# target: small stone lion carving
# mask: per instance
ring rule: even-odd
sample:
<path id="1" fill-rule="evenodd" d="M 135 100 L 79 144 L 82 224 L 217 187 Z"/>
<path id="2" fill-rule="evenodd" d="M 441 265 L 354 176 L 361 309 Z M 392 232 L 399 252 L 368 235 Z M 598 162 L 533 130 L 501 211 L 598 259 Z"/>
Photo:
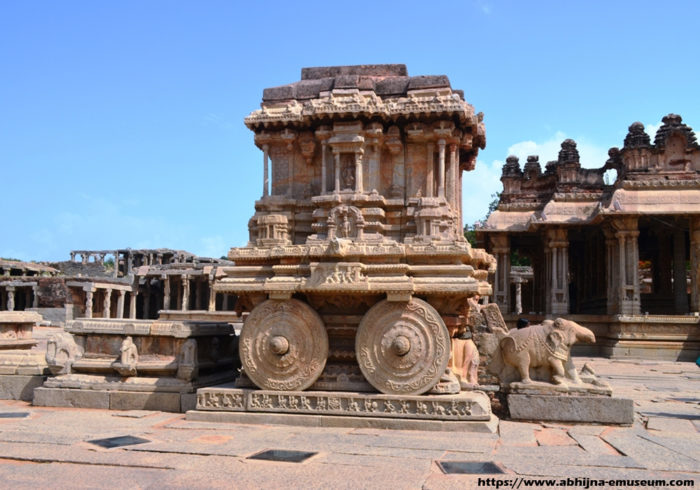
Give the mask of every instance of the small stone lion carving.
<path id="1" fill-rule="evenodd" d="M 569 383 L 581 385 L 581 381 L 570 356 L 571 346 L 578 341 L 595 343 L 595 337 L 592 331 L 572 321 L 561 318 L 555 320 L 546 320 L 540 324 L 500 334 L 499 346 L 489 367 L 489 371 L 499 376 L 502 384 L 509 384 L 515 381 L 520 381 L 524 384 L 530 384 L 534 381 L 542 381 L 565 386 Z"/>
<path id="2" fill-rule="evenodd" d="M 49 337 L 47 344 L 47 350 L 45 358 L 50 371 L 53 375 L 66 374 L 70 374 L 73 362 L 82 357 L 83 353 L 83 348 L 76 343 L 72 335 L 66 332 L 60 332 Z"/>

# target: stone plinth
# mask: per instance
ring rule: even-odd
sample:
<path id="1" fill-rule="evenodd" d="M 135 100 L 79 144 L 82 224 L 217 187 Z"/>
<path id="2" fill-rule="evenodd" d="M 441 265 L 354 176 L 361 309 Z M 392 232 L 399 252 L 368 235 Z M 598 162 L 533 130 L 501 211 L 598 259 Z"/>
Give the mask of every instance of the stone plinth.
<path id="1" fill-rule="evenodd" d="M 27 401 L 32 400 L 32 393 L 34 388 L 41 385 L 46 378 L 47 368 L 43 353 L 32 349 L 38 343 L 32 336 L 32 328 L 42 320 L 41 316 L 35 312 L 19 311 L 1 311 L 0 316 L 0 399 L 19 399 Z"/>
<path id="2" fill-rule="evenodd" d="M 202 388 L 197 391 L 197 410 L 188 412 L 187 419 L 195 420 L 225 421 L 243 423 L 262 423 L 346 427 L 374 427 L 400 429 L 446 430 L 492 432 L 496 429 L 498 419 L 492 414 L 488 395 L 479 391 L 463 392 L 452 395 L 435 395 L 411 396 L 350 392 L 294 391 L 253 390 L 236 388 L 231 384 Z"/>
<path id="3" fill-rule="evenodd" d="M 583 395 L 566 396 L 550 394 L 518 394 L 510 393 L 507 398 L 511 418 L 517 420 L 568 422 L 632 425 L 634 421 L 634 405 L 633 400 L 603 396 Z"/>
<path id="4" fill-rule="evenodd" d="M 156 320 L 84 320 L 72 321 L 63 333 L 49 339 L 46 356 L 48 365 L 56 377 L 48 379 L 42 388 L 36 390 L 34 404 L 45 406 L 68 406 L 119 409 L 147 409 L 179 412 L 194 407 L 194 394 L 197 388 L 232 380 L 237 370 L 237 342 L 231 325 L 227 323 L 162 321 Z"/>

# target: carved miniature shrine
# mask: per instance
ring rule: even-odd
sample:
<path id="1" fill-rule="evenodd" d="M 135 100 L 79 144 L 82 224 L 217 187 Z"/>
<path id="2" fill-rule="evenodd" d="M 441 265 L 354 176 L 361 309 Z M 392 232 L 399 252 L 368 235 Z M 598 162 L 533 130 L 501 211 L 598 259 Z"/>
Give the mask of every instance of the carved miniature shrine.
<path id="1" fill-rule="evenodd" d="M 460 392 L 460 381 L 449 367 L 452 336 L 466 329 L 470 297 L 491 294 L 488 275 L 495 261 L 482 250 L 472 248 L 463 237 L 461 216 L 462 172 L 474 169 L 478 150 L 486 145 L 481 113 L 477 115 L 460 90 L 453 90 L 446 76 L 408 76 L 405 65 L 365 65 L 302 69 L 302 81 L 264 90 L 261 108 L 248 116 L 244 122 L 255 134 L 255 143 L 262 151 L 262 196 L 249 223 L 250 241 L 247 247 L 230 249 L 229 256 L 236 266 L 220 268 L 224 275 L 214 283 L 214 291 L 238 296 L 237 310 L 249 313 L 240 336 L 242 376 L 235 388 L 205 388 L 198 391 L 198 417 L 208 411 L 242 411 L 484 421 L 493 420 L 487 395 L 481 392 Z"/>
<path id="2" fill-rule="evenodd" d="M 34 388 L 41 385 L 46 378 L 48 371 L 43 352 L 34 348 L 38 342 L 33 337 L 33 327 L 41 321 L 41 316 L 35 312 L 23 311 L 0 311 L 0 399 L 12 399 L 31 400 Z"/>

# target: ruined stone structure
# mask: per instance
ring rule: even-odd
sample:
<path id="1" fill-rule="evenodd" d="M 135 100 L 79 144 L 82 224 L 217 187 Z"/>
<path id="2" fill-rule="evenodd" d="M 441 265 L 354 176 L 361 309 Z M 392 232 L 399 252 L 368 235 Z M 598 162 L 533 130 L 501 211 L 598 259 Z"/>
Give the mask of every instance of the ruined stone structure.
<path id="1" fill-rule="evenodd" d="M 0 399 L 18 399 L 30 401 L 33 397 L 33 389 L 42 384 L 48 372 L 43 353 L 32 348 L 38 343 L 33 337 L 33 327 L 41 321 L 42 317 L 35 312 L 21 311 L 0 311 Z"/>
<path id="2" fill-rule="evenodd" d="M 230 249 L 229 257 L 236 266 L 220 268 L 224 275 L 213 283 L 215 292 L 237 295 L 239 309 L 250 313 L 240 335 L 240 352 L 244 375 L 262 390 L 284 391 L 282 399 L 310 390 L 377 391 L 396 398 L 379 406 L 381 411 L 404 409 L 415 417 L 440 418 L 446 413 L 443 406 L 421 405 L 404 397 L 445 389 L 460 391 L 448 369 L 451 347 L 449 327 L 465 330 L 470 296 L 491 294 L 487 279 L 494 260 L 482 250 L 472 249 L 462 235 L 461 212 L 462 172 L 474 168 L 478 149 L 486 144 L 482 118 L 444 76 L 408 76 L 404 64 L 303 68 L 300 82 L 264 90 L 262 106 L 244 120 L 255 135 L 255 143 L 262 151 L 262 196 L 249 223 L 250 241 L 247 247 Z M 224 393 L 201 392 L 199 409 L 224 410 L 224 399 L 237 398 L 236 407 L 249 406 L 241 400 L 253 396 L 242 390 Z M 365 412 L 365 405 L 343 397 L 332 413 Z M 463 420 L 478 411 L 464 408 L 461 400 L 455 400 L 453 416 Z M 328 397 L 313 396 L 308 413 L 323 413 Z M 275 397 L 268 397 L 269 409 L 283 403 Z M 489 400 L 482 393 L 480 401 L 468 401 L 486 407 Z M 490 418 L 490 408 L 483 408 L 480 417 Z M 381 403 L 370 399 L 368 407 Z"/>
<path id="3" fill-rule="evenodd" d="M 498 267 L 494 279 L 494 298 L 504 312 L 529 314 L 537 319 L 544 315 L 572 315 L 593 328 L 599 338 L 599 352 L 608 355 L 660 356 L 693 360 L 700 354 L 698 327 L 700 264 L 700 147 L 691 128 L 683 123 L 679 115 L 668 114 L 652 142 L 641 123 L 631 124 L 622 149 L 612 148 L 605 166 L 597 169 L 582 169 L 575 141 L 564 140 L 557 161 L 547 163 L 543 172 L 537 156 L 530 156 L 522 169 L 517 157 L 509 157 L 503 167 L 503 189 L 498 207 L 477 234 L 484 245 L 497 259 Z M 509 260 L 513 251 L 529 259 L 532 266 L 532 278 L 528 285 L 528 298 L 522 296 L 523 273 L 515 274 Z M 609 169 L 617 172 L 617 178 L 606 183 L 604 176 Z M 523 302 L 532 309 L 522 309 Z"/>

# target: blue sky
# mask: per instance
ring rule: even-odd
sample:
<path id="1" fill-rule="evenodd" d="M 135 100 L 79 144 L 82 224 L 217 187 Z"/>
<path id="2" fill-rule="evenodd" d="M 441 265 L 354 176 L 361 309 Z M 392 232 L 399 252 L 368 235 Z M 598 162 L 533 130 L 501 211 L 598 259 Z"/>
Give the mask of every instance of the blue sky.
<path id="1" fill-rule="evenodd" d="M 568 136 L 578 141 L 584 167 L 602 167 L 609 147 L 621 146 L 629 124 L 640 120 L 653 132 L 665 113 L 680 113 L 686 123 L 700 131 L 700 66 L 698 62 L 700 2 L 616 1 L 562 2 L 482 1 L 382 2 L 86 1 L 0 2 L 0 204 L 2 211 L 0 257 L 41 260 L 66 260 L 71 249 L 161 247 L 184 249 L 205 256 L 219 256 L 247 242 L 247 222 L 261 191 L 262 157 L 242 119 L 260 104 L 263 88 L 298 81 L 302 66 L 405 62 L 411 75 L 445 74 L 485 118 L 487 143 L 475 171 L 464 175 L 465 223 L 484 217 L 492 193 L 500 191 L 500 166 L 508 154 L 540 154 L 542 162 L 555 158 L 560 142 Z"/>

